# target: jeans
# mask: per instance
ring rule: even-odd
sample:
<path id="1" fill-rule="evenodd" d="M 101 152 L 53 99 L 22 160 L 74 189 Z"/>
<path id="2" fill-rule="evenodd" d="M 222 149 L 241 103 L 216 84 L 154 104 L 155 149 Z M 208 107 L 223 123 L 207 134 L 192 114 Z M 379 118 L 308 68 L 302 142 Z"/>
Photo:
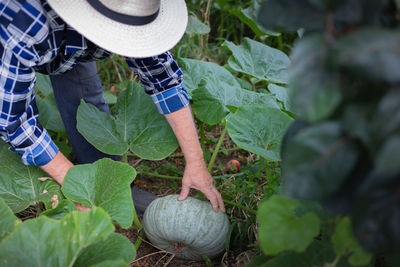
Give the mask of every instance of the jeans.
<path id="1" fill-rule="evenodd" d="M 100 110 L 109 113 L 109 109 L 107 104 L 103 97 L 103 91 L 101 83 L 96 71 L 95 62 L 88 62 L 86 63 L 79 63 L 71 70 L 62 74 L 50 75 L 51 82 L 52 84 L 57 105 L 59 110 L 70 142 L 76 157 L 75 163 L 82 164 L 91 163 L 99 159 L 106 157 L 119 161 L 121 157 L 119 156 L 108 155 L 97 150 L 94 146 L 87 142 L 83 136 L 78 131 L 76 127 L 77 123 L 76 116 L 78 107 L 81 99 L 96 106 Z"/>

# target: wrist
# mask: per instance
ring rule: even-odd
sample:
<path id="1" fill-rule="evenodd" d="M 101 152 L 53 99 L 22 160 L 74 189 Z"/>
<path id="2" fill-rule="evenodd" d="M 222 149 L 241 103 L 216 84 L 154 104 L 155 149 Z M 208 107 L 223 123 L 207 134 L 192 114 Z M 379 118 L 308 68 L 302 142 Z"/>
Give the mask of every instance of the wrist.
<path id="1" fill-rule="evenodd" d="M 44 171 L 50 176 L 59 184 L 61 185 L 63 181 L 66 174 L 67 174 L 68 170 L 74 166 L 61 152 L 58 152 L 56 156 L 48 163 L 42 166 L 39 167 Z"/>

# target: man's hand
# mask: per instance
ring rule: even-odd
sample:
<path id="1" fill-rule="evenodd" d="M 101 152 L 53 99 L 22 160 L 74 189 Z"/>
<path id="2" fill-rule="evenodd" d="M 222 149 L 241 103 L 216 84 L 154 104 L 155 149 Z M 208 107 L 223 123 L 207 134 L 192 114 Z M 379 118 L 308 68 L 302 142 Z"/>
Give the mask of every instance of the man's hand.
<path id="1" fill-rule="evenodd" d="M 74 166 L 72 162 L 71 162 L 60 152 L 58 152 L 54 159 L 53 159 L 48 163 L 45 165 L 39 167 L 44 171 L 51 177 L 59 184 L 62 185 L 63 182 L 66 174 L 67 174 L 68 170 Z M 86 211 L 91 209 L 88 207 L 83 206 L 77 203 L 75 203 L 76 206 L 78 211 Z"/>
<path id="2" fill-rule="evenodd" d="M 209 173 L 203 158 L 203 153 L 199 143 L 196 129 L 193 120 L 191 112 L 189 107 L 186 107 L 172 113 L 165 115 L 178 140 L 186 161 L 186 166 L 182 183 L 182 190 L 178 199 L 179 200 L 185 200 L 191 188 L 199 190 L 209 199 L 215 211 L 218 212 L 218 208 L 224 212 L 225 210 L 222 198 L 220 194 L 214 185 L 213 179 Z"/>
<path id="3" fill-rule="evenodd" d="M 186 199 L 188 195 L 191 187 L 192 188 L 199 190 L 209 199 L 214 210 L 214 211 L 218 212 L 218 209 L 225 213 L 224 203 L 221 195 L 216 188 L 214 184 L 213 178 L 212 178 L 204 164 L 204 166 L 192 166 L 188 165 L 186 166 L 182 182 L 182 189 L 178 200 L 182 201 L 182 200 Z"/>

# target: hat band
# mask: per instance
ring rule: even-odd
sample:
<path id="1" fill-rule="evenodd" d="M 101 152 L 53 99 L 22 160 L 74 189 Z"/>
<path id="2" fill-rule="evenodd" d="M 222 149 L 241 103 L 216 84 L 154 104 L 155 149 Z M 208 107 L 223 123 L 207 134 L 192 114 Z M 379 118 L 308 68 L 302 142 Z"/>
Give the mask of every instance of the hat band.
<path id="1" fill-rule="evenodd" d="M 157 18 L 159 11 L 159 9 L 153 14 L 146 16 L 136 16 L 119 13 L 110 9 L 100 2 L 101 1 L 95 0 L 87 0 L 88 3 L 96 10 L 103 15 L 115 21 L 126 24 L 139 26 L 148 24 L 152 22 Z"/>

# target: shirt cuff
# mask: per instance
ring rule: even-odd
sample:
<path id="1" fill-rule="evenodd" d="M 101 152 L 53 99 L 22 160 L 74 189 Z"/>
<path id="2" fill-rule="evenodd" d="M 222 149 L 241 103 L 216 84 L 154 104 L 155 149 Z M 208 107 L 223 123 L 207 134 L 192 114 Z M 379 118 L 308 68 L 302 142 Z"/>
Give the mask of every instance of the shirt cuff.
<path id="1" fill-rule="evenodd" d="M 22 148 L 17 148 L 11 147 L 10 150 L 15 151 L 21 158 L 22 162 L 26 165 L 35 165 L 40 166 L 44 165 L 48 163 L 55 157 L 59 150 L 55 143 L 52 140 L 50 136 L 44 128 L 42 133 L 35 143 L 28 147 Z"/>
<path id="2" fill-rule="evenodd" d="M 156 93 L 151 96 L 153 101 L 156 106 L 159 113 L 162 114 L 168 114 L 174 112 L 183 108 L 189 105 L 189 99 L 186 91 L 182 84 L 178 86 L 173 87 L 164 91 Z"/>

